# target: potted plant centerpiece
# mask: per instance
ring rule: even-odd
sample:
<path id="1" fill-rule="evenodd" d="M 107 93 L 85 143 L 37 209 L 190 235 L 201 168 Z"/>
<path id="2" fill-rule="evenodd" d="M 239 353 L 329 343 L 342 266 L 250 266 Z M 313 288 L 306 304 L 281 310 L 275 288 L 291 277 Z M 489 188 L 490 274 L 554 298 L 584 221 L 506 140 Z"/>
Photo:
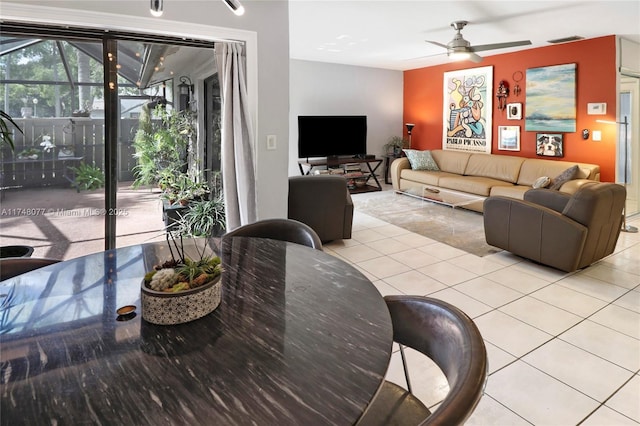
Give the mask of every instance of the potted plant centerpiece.
<path id="1" fill-rule="evenodd" d="M 196 320 L 210 313 L 218 307 L 221 297 L 221 280 L 222 269 L 220 257 L 213 255 L 205 255 L 205 247 L 199 248 L 197 240 L 193 240 L 197 253 L 195 257 L 189 257 L 185 255 L 183 238 L 185 230 L 179 227 L 174 231 L 168 232 L 168 242 L 172 258 L 154 266 L 152 270 L 146 273 L 142 283 L 141 292 L 142 318 L 149 323 L 160 325 L 174 325 Z"/>

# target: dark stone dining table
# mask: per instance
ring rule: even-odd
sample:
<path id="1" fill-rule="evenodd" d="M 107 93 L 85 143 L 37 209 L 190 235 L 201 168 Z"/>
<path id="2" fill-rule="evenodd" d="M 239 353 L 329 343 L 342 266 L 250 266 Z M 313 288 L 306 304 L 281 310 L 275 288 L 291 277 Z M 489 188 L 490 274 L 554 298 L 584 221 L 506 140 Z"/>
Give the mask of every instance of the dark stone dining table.
<path id="1" fill-rule="evenodd" d="M 140 287 L 144 273 L 158 263 L 171 258 L 168 243 L 153 243 L 120 248 L 65 261 L 0 282 L 0 421 L 2 425 L 71 425 L 92 424 L 115 425 L 348 425 L 356 422 L 383 382 L 392 349 L 392 324 L 383 299 L 371 282 L 355 268 L 326 253 L 296 244 L 257 238 L 236 237 L 223 240 L 190 240 L 185 244 L 188 256 L 205 247 L 223 256 L 222 303 L 213 313 L 192 322 L 171 326 L 152 325 L 141 318 Z M 120 316 L 115 311 L 126 304 L 138 307 L 134 315 Z"/>

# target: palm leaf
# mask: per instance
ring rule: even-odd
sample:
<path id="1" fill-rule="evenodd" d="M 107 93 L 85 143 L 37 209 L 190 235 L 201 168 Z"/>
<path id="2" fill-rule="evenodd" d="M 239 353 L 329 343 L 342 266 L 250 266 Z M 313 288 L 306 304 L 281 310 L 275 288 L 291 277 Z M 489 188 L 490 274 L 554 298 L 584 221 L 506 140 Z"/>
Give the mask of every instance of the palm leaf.
<path id="1" fill-rule="evenodd" d="M 18 125 L 8 114 L 1 110 L 0 111 L 0 134 L 1 132 L 0 141 L 1 144 L 8 144 L 13 151 L 15 147 L 12 137 L 12 134 L 7 123 L 8 122 L 16 128 L 19 132 L 23 134 L 23 132 Z"/>

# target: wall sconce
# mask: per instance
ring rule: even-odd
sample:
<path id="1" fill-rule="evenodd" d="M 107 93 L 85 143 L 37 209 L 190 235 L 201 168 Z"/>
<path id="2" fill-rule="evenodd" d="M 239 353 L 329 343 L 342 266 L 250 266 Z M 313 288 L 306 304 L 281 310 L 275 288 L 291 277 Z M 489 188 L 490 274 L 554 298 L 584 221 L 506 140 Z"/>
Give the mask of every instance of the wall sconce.
<path id="1" fill-rule="evenodd" d="M 590 135 L 590 133 L 589 129 L 583 129 L 582 132 L 582 137 L 584 140 L 588 140 Z"/>
<path id="2" fill-rule="evenodd" d="M 159 17 L 162 16 L 163 12 L 163 6 L 164 0 L 150 0 L 150 11 L 151 15 L 155 17 Z"/>
<path id="3" fill-rule="evenodd" d="M 412 130 L 415 126 L 415 124 L 411 123 L 406 123 L 405 125 L 407 129 L 407 133 L 409 137 L 409 147 L 411 150 L 411 140 Z"/>
<path id="4" fill-rule="evenodd" d="M 178 85 L 179 93 L 179 108 L 181 111 L 190 110 L 191 95 L 194 89 L 194 86 L 188 76 L 180 76 L 180 84 Z"/>

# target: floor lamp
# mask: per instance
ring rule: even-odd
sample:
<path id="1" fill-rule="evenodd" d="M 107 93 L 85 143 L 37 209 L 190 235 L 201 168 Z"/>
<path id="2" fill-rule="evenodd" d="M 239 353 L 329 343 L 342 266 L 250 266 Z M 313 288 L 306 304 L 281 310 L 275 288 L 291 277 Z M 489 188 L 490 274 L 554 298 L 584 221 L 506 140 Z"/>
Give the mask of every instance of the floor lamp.
<path id="1" fill-rule="evenodd" d="M 405 125 L 407 129 L 407 133 L 409 137 L 409 147 L 411 150 L 411 140 L 412 130 L 415 126 L 415 124 L 411 123 L 406 123 Z"/>
<path id="2" fill-rule="evenodd" d="M 624 127 L 623 139 L 624 143 L 624 169 L 623 178 L 624 180 L 623 185 L 626 191 L 627 186 L 628 174 L 627 170 L 628 166 L 628 126 L 629 124 L 626 114 L 622 122 L 615 121 L 617 122 L 602 120 L 595 120 L 598 122 L 612 124 L 622 124 Z M 638 228 L 630 225 L 627 225 L 626 220 L 626 200 L 625 200 L 623 220 L 621 231 L 625 232 L 634 233 L 638 233 Z"/>

